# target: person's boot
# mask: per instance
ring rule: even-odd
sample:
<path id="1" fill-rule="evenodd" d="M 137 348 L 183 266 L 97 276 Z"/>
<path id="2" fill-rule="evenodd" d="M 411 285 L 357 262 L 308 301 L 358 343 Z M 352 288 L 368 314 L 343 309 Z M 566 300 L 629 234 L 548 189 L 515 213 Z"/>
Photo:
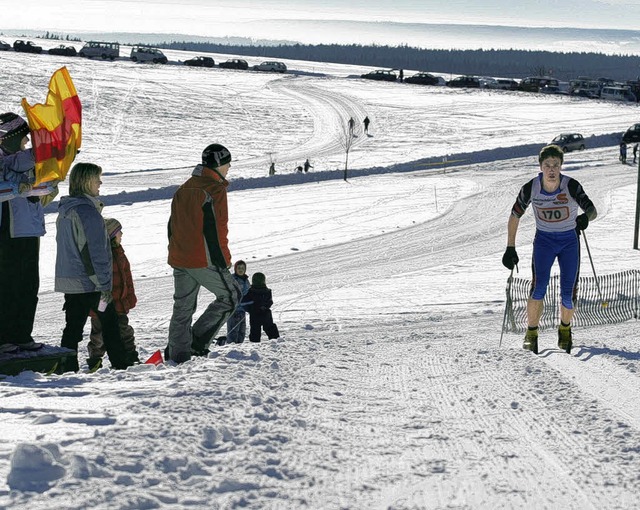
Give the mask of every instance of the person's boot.
<path id="1" fill-rule="evenodd" d="M 62 358 L 59 366 L 58 373 L 75 372 L 77 373 L 79 371 L 79 367 L 77 355 L 77 351 L 69 354 Z"/>
<path id="2" fill-rule="evenodd" d="M 91 357 L 86 360 L 88 367 L 89 372 L 92 373 L 96 371 L 102 367 L 103 358 L 101 357 Z"/>
<path id="3" fill-rule="evenodd" d="M 570 354 L 572 346 L 572 341 L 571 326 L 567 325 L 561 324 L 558 329 L 558 347 L 566 352 L 566 353 Z"/>
<path id="4" fill-rule="evenodd" d="M 534 329 L 527 329 L 525 336 L 523 345 L 523 349 L 532 351 L 534 354 L 538 354 L 538 329 L 536 328 Z"/>
<path id="5" fill-rule="evenodd" d="M 139 353 L 135 350 L 131 351 L 127 351 L 126 354 L 127 361 L 130 366 L 132 366 L 136 364 L 140 364 Z"/>

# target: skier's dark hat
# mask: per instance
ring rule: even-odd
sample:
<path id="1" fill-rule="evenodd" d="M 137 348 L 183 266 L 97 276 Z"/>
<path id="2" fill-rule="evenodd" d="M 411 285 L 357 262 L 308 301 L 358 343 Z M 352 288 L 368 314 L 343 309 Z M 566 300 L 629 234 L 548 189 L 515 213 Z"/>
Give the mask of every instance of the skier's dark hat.
<path id="1" fill-rule="evenodd" d="M 230 151 L 227 148 L 220 144 L 211 144 L 205 148 L 202 154 L 202 164 L 207 167 L 213 169 L 218 168 L 227 164 L 232 160 Z"/>

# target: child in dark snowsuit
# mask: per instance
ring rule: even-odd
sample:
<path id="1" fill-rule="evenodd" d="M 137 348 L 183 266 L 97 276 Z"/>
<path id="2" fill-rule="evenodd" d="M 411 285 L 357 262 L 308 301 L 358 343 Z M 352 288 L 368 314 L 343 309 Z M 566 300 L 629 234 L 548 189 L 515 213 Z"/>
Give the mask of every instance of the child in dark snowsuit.
<path id="1" fill-rule="evenodd" d="M 252 284 L 248 292 L 242 302 L 250 317 L 250 331 L 249 338 L 251 342 L 260 342 L 261 330 L 264 330 L 270 340 L 280 337 L 277 325 L 273 323 L 272 313 L 270 309 L 273 303 L 272 298 L 272 291 L 266 285 L 266 278 L 263 273 L 257 272 L 252 277 Z"/>

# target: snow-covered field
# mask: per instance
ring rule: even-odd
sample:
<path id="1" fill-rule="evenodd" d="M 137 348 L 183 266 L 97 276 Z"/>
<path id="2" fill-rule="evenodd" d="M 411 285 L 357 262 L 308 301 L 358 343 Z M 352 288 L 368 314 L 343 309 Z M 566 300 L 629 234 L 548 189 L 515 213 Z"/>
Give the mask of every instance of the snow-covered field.
<path id="1" fill-rule="evenodd" d="M 329 64 L 286 62 L 295 72 L 286 76 L 167 65 L 162 67 L 9 53 L 1 55 L 0 111 L 19 111 L 19 99 L 43 102 L 50 74 L 63 64 L 69 68 L 84 106 L 84 140 L 79 159 L 104 166 L 105 215 L 119 219 L 124 227 L 123 245 L 131 262 L 139 303 L 130 315 L 142 358 L 165 346 L 172 305 L 172 277 L 166 262 L 166 226 L 172 189 L 186 179 L 205 145 L 218 141 L 231 149 L 230 245 L 234 260 L 246 259 L 249 273 L 263 271 L 274 294 L 274 316 L 283 337 L 258 344 L 216 348 L 210 357 L 175 366 L 139 365 L 128 370 L 46 376 L 29 372 L 0 380 L 0 509 L 116 509 L 253 508 L 257 509 L 638 508 L 640 488 L 640 359 L 638 322 L 577 329 L 571 357 L 555 348 L 554 331 L 542 332 L 540 356 L 521 350 L 521 336 L 507 334 L 499 347 L 507 271 L 501 266 L 508 214 L 519 187 L 537 171 L 535 151 L 559 132 L 581 132 L 595 148 L 567 155 L 565 171 L 580 180 L 600 211 L 587 233 L 598 274 L 638 268 L 638 252 L 632 250 L 637 170 L 618 162 L 614 135 L 640 119 L 636 106 L 531 94 L 472 91 L 371 82 L 355 78 L 363 69 Z M 48 234 L 42 239 L 40 296 L 35 339 L 57 345 L 63 328 L 62 296 L 53 292 L 56 210 L 47 215 Z M 344 155 L 339 134 L 350 115 L 359 122 L 367 114 L 372 120 L 370 137 L 360 132 L 349 158 L 352 177 L 343 182 Z M 528 277 L 533 221 L 528 212 L 518 233 L 521 276 Z M 315 167 L 307 176 L 292 173 L 308 156 Z M 279 176 L 266 178 L 270 157 L 275 159 Z M 191 57 L 176 51 L 168 57 L 175 61 Z M 592 271 L 584 250 L 583 275 Z M 201 294 L 200 310 L 208 304 L 208 294 Z"/>

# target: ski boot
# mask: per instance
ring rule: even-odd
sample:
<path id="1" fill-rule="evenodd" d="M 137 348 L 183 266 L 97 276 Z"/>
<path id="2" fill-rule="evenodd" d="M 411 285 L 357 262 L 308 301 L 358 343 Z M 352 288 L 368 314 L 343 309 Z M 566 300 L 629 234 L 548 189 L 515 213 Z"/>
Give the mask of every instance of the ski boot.
<path id="1" fill-rule="evenodd" d="M 532 351 L 534 354 L 538 354 L 538 331 L 536 328 L 535 330 L 527 329 L 525 336 L 523 345 L 523 349 Z"/>
<path id="2" fill-rule="evenodd" d="M 560 325 L 558 329 L 558 347 L 563 350 L 567 353 L 570 354 L 572 346 L 572 341 L 571 326 L 566 326 Z"/>

